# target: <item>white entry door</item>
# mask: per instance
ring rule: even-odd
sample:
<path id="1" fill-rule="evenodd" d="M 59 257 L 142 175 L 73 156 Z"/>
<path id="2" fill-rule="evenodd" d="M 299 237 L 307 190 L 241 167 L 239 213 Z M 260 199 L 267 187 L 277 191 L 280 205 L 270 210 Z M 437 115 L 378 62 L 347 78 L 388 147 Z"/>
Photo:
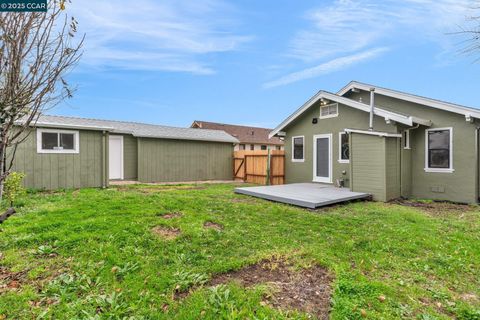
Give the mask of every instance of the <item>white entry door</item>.
<path id="1" fill-rule="evenodd" d="M 314 135 L 313 140 L 313 181 L 315 182 L 332 183 L 332 134 L 322 134 L 320 135 Z"/>
<path id="2" fill-rule="evenodd" d="M 109 138 L 109 179 L 111 180 L 120 179 L 124 179 L 123 170 L 123 136 L 114 135 L 110 135 Z"/>

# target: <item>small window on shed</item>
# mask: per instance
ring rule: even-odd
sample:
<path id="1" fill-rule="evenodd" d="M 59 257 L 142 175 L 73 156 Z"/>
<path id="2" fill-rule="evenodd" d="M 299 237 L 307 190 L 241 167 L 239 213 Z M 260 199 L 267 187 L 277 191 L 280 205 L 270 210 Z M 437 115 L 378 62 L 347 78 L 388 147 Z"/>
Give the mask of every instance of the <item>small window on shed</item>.
<path id="1" fill-rule="evenodd" d="M 267 150 L 267 146 L 265 145 L 261 145 L 261 150 Z"/>
<path id="2" fill-rule="evenodd" d="M 245 150 L 245 144 L 240 144 L 239 146 L 239 150 Z"/>
<path id="3" fill-rule="evenodd" d="M 338 104 L 336 103 L 331 104 L 325 105 L 320 107 L 320 119 L 329 118 L 338 116 Z"/>
<path id="4" fill-rule="evenodd" d="M 79 153 L 79 132 L 77 131 L 64 130 L 46 129 L 37 129 L 37 153 Z"/>
<path id="5" fill-rule="evenodd" d="M 298 136 L 296 137 L 292 137 L 292 161 L 295 162 L 303 162 L 304 160 L 304 136 Z"/>
<path id="6" fill-rule="evenodd" d="M 250 150 L 253 151 L 254 149 L 254 144 L 251 144 L 250 146 Z"/>

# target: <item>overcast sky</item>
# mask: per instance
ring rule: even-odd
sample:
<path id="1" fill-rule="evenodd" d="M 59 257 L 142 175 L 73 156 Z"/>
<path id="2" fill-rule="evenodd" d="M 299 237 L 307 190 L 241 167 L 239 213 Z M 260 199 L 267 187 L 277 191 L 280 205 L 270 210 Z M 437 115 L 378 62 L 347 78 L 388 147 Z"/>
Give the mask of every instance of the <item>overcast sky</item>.
<path id="1" fill-rule="evenodd" d="M 107 0 L 85 1 L 74 0 L 67 8 L 67 13 L 75 15 L 80 25 L 80 31 L 86 33 L 85 52 L 81 62 L 69 77 L 71 82 L 77 86 L 76 96 L 49 113 L 53 114 L 187 126 L 195 119 L 271 127 L 275 126 L 320 89 L 335 92 L 351 80 L 356 80 L 480 108 L 480 63 L 474 63 L 478 57 L 461 54 L 462 38 L 451 34 L 467 24 L 466 18 L 472 15 L 473 0 L 384 0 L 290 1 L 286 0 L 266 1 L 251 0 L 235 1 L 211 0 L 163 1 L 157 0 L 115 1 Z"/>

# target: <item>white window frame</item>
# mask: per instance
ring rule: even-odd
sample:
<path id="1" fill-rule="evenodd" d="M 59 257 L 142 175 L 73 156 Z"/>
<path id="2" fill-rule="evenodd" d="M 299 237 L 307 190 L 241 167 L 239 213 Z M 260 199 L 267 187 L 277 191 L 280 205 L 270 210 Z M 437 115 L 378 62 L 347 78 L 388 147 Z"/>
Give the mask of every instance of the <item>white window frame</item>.
<path id="1" fill-rule="evenodd" d="M 339 112 L 338 107 L 338 103 L 329 103 L 331 104 L 322 105 L 320 106 L 320 110 L 319 119 L 326 119 L 331 118 L 338 117 Z M 336 107 L 336 113 L 334 114 L 323 116 L 322 115 L 322 108 L 333 106 L 334 104 Z"/>
<path id="2" fill-rule="evenodd" d="M 42 129 L 38 128 L 37 131 L 37 153 L 64 154 L 79 154 L 79 131 L 71 130 L 49 129 Z M 74 134 L 74 150 L 64 149 L 55 149 L 57 150 L 43 149 L 42 146 L 42 133 L 58 133 L 58 140 L 61 133 L 68 134 Z"/>
<path id="3" fill-rule="evenodd" d="M 402 135 L 403 145 L 403 149 L 411 149 L 410 146 L 410 129 L 407 129 L 404 131 L 405 135 L 406 136 Z"/>
<path id="4" fill-rule="evenodd" d="M 452 127 L 446 127 L 444 128 L 438 128 L 426 129 L 425 132 L 425 169 L 424 167 L 425 172 L 438 173 L 452 173 L 455 171 L 453 168 L 453 129 Z M 428 136 L 429 132 L 434 131 L 445 131 L 448 130 L 450 134 L 450 141 L 449 164 L 450 168 L 429 168 L 428 163 Z"/>
<path id="5" fill-rule="evenodd" d="M 305 136 L 293 136 L 291 142 L 292 140 L 292 152 L 291 161 L 294 162 L 304 162 L 305 160 Z M 295 148 L 294 140 L 297 138 L 302 138 L 303 144 L 302 155 L 302 159 L 294 159 L 294 146 Z"/>
<path id="6" fill-rule="evenodd" d="M 339 136 L 339 141 L 338 146 L 339 144 L 338 157 L 338 163 L 350 163 L 350 160 L 342 159 L 342 135 L 348 135 L 348 133 L 344 132 L 339 132 L 338 138 Z"/>

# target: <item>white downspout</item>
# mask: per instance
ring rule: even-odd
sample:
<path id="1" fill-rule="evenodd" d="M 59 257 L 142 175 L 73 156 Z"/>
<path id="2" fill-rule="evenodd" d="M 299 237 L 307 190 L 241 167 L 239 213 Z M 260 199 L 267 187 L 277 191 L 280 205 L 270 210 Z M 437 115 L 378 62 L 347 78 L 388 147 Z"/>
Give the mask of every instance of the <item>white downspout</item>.
<path id="1" fill-rule="evenodd" d="M 372 131 L 373 131 L 373 122 L 374 112 L 375 94 L 375 88 L 371 88 L 370 91 L 370 111 L 369 126 L 369 130 Z"/>

